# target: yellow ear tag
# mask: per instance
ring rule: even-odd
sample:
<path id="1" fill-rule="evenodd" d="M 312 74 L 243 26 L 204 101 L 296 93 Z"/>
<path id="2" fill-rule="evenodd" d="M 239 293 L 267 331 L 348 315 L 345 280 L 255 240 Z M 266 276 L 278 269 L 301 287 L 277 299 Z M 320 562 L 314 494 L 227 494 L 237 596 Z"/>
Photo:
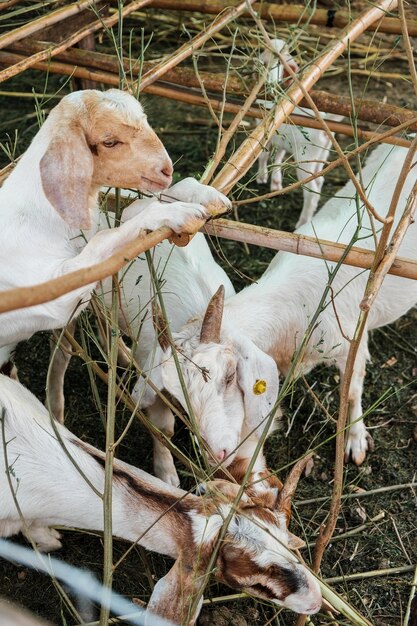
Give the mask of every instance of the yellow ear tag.
<path id="1" fill-rule="evenodd" d="M 260 395 L 264 393 L 265 393 L 267 386 L 266 381 L 261 379 L 257 379 L 253 387 L 253 393 L 256 395 Z"/>

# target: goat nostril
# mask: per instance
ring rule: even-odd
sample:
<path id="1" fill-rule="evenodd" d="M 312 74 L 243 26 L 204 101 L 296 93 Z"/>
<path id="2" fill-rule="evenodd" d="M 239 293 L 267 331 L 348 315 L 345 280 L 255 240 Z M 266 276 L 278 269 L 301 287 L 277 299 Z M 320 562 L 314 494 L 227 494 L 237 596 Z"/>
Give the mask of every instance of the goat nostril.
<path id="1" fill-rule="evenodd" d="M 173 167 L 171 163 L 168 164 L 167 164 L 161 169 L 161 173 L 165 176 L 167 177 L 171 177 L 173 173 Z"/>
<path id="2" fill-rule="evenodd" d="M 215 455 L 219 462 L 222 462 L 225 458 L 227 455 L 227 451 L 224 449 Z"/>

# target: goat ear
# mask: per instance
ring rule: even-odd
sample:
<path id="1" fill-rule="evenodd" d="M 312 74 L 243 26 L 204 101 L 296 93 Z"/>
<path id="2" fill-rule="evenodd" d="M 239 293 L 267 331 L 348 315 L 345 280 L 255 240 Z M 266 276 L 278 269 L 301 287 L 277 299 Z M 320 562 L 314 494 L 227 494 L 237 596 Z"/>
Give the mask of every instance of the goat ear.
<path id="1" fill-rule="evenodd" d="M 289 531 L 287 531 L 288 535 L 288 546 L 289 548 L 294 550 L 303 548 L 307 544 L 305 544 L 304 540 L 303 540 Z"/>
<path id="2" fill-rule="evenodd" d="M 70 227 L 87 229 L 91 227 L 91 220 L 89 211 L 88 202 L 93 173 L 93 158 L 82 129 L 78 126 L 67 127 L 65 134 L 54 136 L 40 162 L 40 170 L 42 186 L 47 199 L 62 218 Z"/>
<path id="3" fill-rule="evenodd" d="M 231 501 L 235 500 L 242 485 L 227 480 L 217 479 L 216 480 L 208 481 L 199 485 L 199 495 L 208 494 L 212 497 L 222 500 L 222 496 L 224 496 L 224 500 Z M 239 502 L 240 508 L 256 506 L 245 492 L 243 492 Z"/>
<path id="4" fill-rule="evenodd" d="M 258 437 L 263 431 L 267 417 L 276 403 L 279 387 L 278 371 L 275 362 L 271 357 L 261 350 L 250 340 L 240 337 L 233 342 L 238 346 L 239 354 L 237 373 L 237 381 L 244 395 L 245 425 L 250 432 L 258 427 Z"/>
<path id="5" fill-rule="evenodd" d="M 195 622 L 201 609 L 203 597 L 202 597 L 191 615 L 191 610 L 194 598 L 200 590 L 204 582 L 205 577 L 195 571 L 190 558 L 185 559 L 181 556 L 177 560 L 167 575 L 157 582 L 152 593 L 147 610 L 150 612 L 149 619 L 144 622 L 150 626 L 154 624 L 154 616 L 157 615 L 172 623 L 187 626 L 192 626 Z"/>

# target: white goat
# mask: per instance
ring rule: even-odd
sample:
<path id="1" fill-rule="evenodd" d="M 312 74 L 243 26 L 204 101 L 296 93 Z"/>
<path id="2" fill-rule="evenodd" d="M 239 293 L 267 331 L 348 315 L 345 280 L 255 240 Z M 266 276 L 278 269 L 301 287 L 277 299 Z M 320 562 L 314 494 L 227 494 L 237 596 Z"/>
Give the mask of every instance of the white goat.
<path id="1" fill-rule="evenodd" d="M 172 337 L 178 349 L 185 383 L 197 423 L 206 432 L 217 429 L 220 438 L 230 424 L 230 436 L 224 438 L 224 466 L 235 460 L 238 441 L 246 441 L 237 451 L 238 457 L 251 456 L 256 440 L 245 440 L 247 433 L 263 425 L 263 419 L 271 409 L 277 395 L 278 383 L 275 363 L 282 374 L 286 374 L 329 282 L 329 272 L 336 264 L 280 251 L 259 281 L 227 300 L 223 311 L 223 298 L 220 290 L 211 303 L 203 322 L 195 319 Z M 349 338 L 353 336 L 368 272 L 344 264 L 337 272 L 308 342 L 302 352 L 296 373 L 307 372 L 320 363 L 335 364 L 344 376 L 349 345 Z M 313 222 L 302 227 L 299 232 L 327 240 L 348 243 L 359 226 L 355 190 L 349 181 L 316 215 Z M 389 205 L 407 150 L 403 148 L 381 145 L 372 153 L 361 173 L 371 203 L 375 204 L 382 215 Z M 361 400 L 366 362 L 369 356 L 366 331 L 357 358 L 349 395 L 350 425 L 345 451 L 357 465 L 363 462 L 371 440 L 363 423 Z M 370 312 L 367 331 L 392 322 L 405 313 L 417 301 L 417 281 L 388 275 Z M 161 389 L 166 389 L 186 407 L 169 345 L 159 347 L 148 363 L 148 372 L 152 381 Z M 361 207 L 360 212 L 361 224 L 359 231 L 361 246 L 374 250 L 374 241 L 367 212 Z M 417 233 L 414 225 L 409 228 L 400 250 L 402 257 L 417 258 Z M 144 406 L 150 406 L 157 396 L 143 379 L 139 379 L 134 393 Z M 406 200 L 415 181 L 415 174 L 409 173 L 398 204 L 398 214 L 402 213 Z"/>
<path id="2" fill-rule="evenodd" d="M 103 93 L 93 90 L 75 92 L 67 96 L 54 108 L 24 155 L 0 190 L 0 290 L 36 284 L 104 260 L 141 233 L 165 225 L 177 232 L 196 232 L 208 215 L 206 209 L 198 204 L 173 203 L 169 205 L 152 199 L 139 207 L 133 218 L 119 227 L 97 233 L 99 214 L 97 201 L 100 185 L 135 188 L 153 192 L 168 188 L 172 178 L 172 163 L 163 145 L 149 125 L 141 105 L 129 94 L 113 89 Z M 89 285 L 65 295 L 49 303 L 0 314 L 0 367 L 8 362 L 16 343 L 31 336 L 35 331 L 59 328 L 66 324 L 71 315 L 86 306 L 94 285 Z"/>
<path id="3" fill-rule="evenodd" d="M 331 145 L 330 139 L 324 130 L 314 129 L 287 124 L 282 124 L 259 157 L 257 180 L 258 184 L 266 184 L 271 172 L 271 191 L 282 189 L 282 178 L 281 165 L 287 152 L 294 157 L 296 174 L 299 181 L 322 170 L 328 158 Z M 306 183 L 303 187 L 303 209 L 297 222 L 296 228 L 310 221 L 317 208 L 324 179 L 322 176 Z M 288 74 L 278 58 L 271 50 L 265 49 L 261 56 L 261 61 L 267 68 L 268 72 L 267 85 L 274 96 L 278 95 L 277 88 L 283 81 L 288 79 Z M 289 52 L 285 41 L 278 39 L 271 39 L 272 47 L 284 56 L 286 61 L 294 72 L 298 72 L 298 66 Z M 314 113 L 311 109 L 296 107 L 293 113 L 314 118 Z M 344 116 L 322 112 L 322 117 L 327 120 L 341 121 Z M 257 102 L 270 109 L 274 104 L 269 100 L 258 100 Z M 268 169 L 268 161 L 271 154 L 273 159 L 271 167 Z"/>
<path id="4" fill-rule="evenodd" d="M 173 331 L 179 331 L 190 319 L 203 314 L 212 296 L 222 283 L 225 287 L 227 296 L 233 296 L 235 291 L 226 273 L 215 261 L 203 234 L 197 233 L 186 247 L 176 247 L 165 241 L 154 248 L 152 252 L 153 263 L 157 274 L 162 280 L 162 292 L 170 326 Z M 153 352 L 156 336 L 151 305 L 153 300 L 154 288 L 145 255 L 141 255 L 132 262 L 123 274 L 120 292 L 120 310 L 119 321 L 121 329 L 135 341 L 134 359 L 140 366 L 145 367 L 148 359 Z M 164 198 L 168 201 L 173 199 L 205 205 L 227 207 L 230 203 L 225 196 L 213 188 L 199 183 L 194 179 L 188 178 L 176 184 L 164 193 Z M 64 423 L 64 376 L 70 360 L 70 350 L 66 350 L 67 344 L 63 338 L 62 350 L 54 350 L 48 392 L 51 411 L 60 422 Z M 179 481 L 171 455 L 167 449 L 158 439 L 154 438 L 155 475 L 176 486 Z M 174 418 L 171 412 L 161 400 L 156 399 L 149 408 L 149 416 L 154 423 L 162 428 L 166 436 L 172 436 L 174 429 Z M 201 424 L 201 434 L 211 449 L 217 453 L 223 449 L 223 444 L 233 426 L 220 423 L 216 426 L 211 422 L 207 431 Z M 148 200 L 132 203 L 123 213 L 122 222 L 131 220 Z M 111 306 L 111 278 L 103 282 L 104 302 Z M 238 442 L 233 439 L 230 445 L 234 447 Z M 102 217 L 103 227 L 106 227 L 106 220 Z"/>
<path id="5" fill-rule="evenodd" d="M 64 427 L 50 419 L 48 412 L 30 392 L 17 382 L 0 375 L 1 436 L 0 469 L 0 536 L 6 537 L 22 531 L 43 550 L 60 548 L 59 534 L 47 526 L 58 525 L 95 530 L 103 530 L 103 521 L 104 453 L 78 439 Z M 149 606 L 152 611 L 179 624 L 193 624 L 197 616 L 189 614 L 190 596 L 200 589 L 215 544 L 238 491 L 238 485 L 224 481 L 208 483 L 219 495 L 198 497 L 168 485 L 136 468 L 117 460 L 114 464 L 112 506 L 114 535 L 176 559 L 173 569 L 155 586 Z M 217 578 L 228 585 L 302 613 L 316 613 L 321 607 L 321 593 L 318 583 L 306 567 L 300 564 L 291 549 L 304 544 L 287 530 L 292 496 L 305 461 L 294 467 L 280 493 L 268 493 L 268 499 L 257 500 L 257 494 L 248 490 L 237 506 L 220 545 L 214 568 Z"/>

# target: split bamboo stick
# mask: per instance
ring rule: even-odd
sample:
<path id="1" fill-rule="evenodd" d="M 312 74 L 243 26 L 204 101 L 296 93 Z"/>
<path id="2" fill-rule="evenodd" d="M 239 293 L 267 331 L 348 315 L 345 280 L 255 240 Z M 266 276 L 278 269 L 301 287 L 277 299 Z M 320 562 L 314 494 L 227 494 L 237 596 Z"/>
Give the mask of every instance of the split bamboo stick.
<path id="1" fill-rule="evenodd" d="M 277 230 L 250 224 L 222 219 L 213 222 L 208 222 L 202 230 L 210 236 L 223 238 L 277 250 L 281 250 L 297 254 L 324 259 L 333 262 L 339 262 L 347 248 L 344 244 L 331 242 L 304 235 Z M 353 246 L 344 260 L 345 264 L 364 269 L 371 269 L 374 259 L 374 251 Z M 389 272 L 394 275 L 417 280 L 417 261 L 405 258 L 397 257 Z"/>
<path id="2" fill-rule="evenodd" d="M 54 61 L 49 62 L 43 61 L 34 64 L 33 68 L 54 73 L 88 79 L 93 81 L 111 86 L 118 87 L 119 83 L 118 75 L 108 72 L 96 70 L 90 70 L 84 67 L 77 67 L 71 64 Z M 199 94 L 181 89 L 176 89 L 171 86 L 153 84 L 147 86 L 143 91 L 150 94 L 165 97 L 197 106 L 207 107 L 207 100 Z M 358 128 L 354 131 L 350 125 L 328 120 L 327 124 L 332 131 L 366 140 L 378 138 L 379 133 Z M 321 128 L 320 122 L 314 118 L 291 114 L 288 120 L 295 124 L 312 128 Z M 0 51 L 0 64 L 16 63 L 25 57 L 18 54 L 4 51 Z M 398 107 L 398 115 L 403 111 L 405 119 L 411 120 L 409 130 L 417 129 L 417 124 L 415 120 L 415 113 Z M 407 147 L 411 145 L 409 141 L 400 137 L 389 137 L 382 140 L 386 143 Z M 252 107 L 246 113 L 247 117 L 263 119 L 265 114 L 259 108 Z M 224 112 L 237 114 L 241 109 L 241 104 L 224 103 Z M 220 101 L 210 97 L 210 103 L 214 110 L 220 110 L 223 106 Z M 181 78 L 177 77 L 178 83 Z"/>
<path id="3" fill-rule="evenodd" d="M 38 62 L 52 58 L 62 52 L 84 39 L 89 35 L 105 27 L 110 28 L 118 22 L 120 16 L 118 12 L 109 17 L 97 20 L 73 33 L 63 41 L 59 43 L 53 44 L 19 61 L 13 65 L 1 71 L 0 72 L 0 83 L 3 82 L 33 66 Z M 153 0 L 136 0 L 121 9 L 122 18 L 127 17 L 130 13 L 151 3 Z"/>
<path id="4" fill-rule="evenodd" d="M 395 8 L 397 0 L 383 0 L 364 12 L 341 34 L 340 38 L 331 42 L 323 52 L 308 69 L 301 74 L 300 79 L 301 86 L 291 85 L 284 96 L 277 104 L 274 110 L 258 125 L 241 145 L 213 181 L 213 185 L 226 194 L 248 170 L 277 129 L 294 109 L 297 104 L 302 100 L 303 92 L 301 85 L 308 92 L 324 72 L 346 49 L 348 44 L 356 40 L 364 31 L 371 24 L 381 17 L 385 11 Z"/>
<path id="5" fill-rule="evenodd" d="M 169 228 L 161 228 L 130 243 L 105 261 L 37 285 L 0 292 L 0 313 L 39 304 L 53 300 L 69 292 L 89 284 L 97 282 L 115 273 L 135 257 L 173 235 Z M 257 226 L 220 219 L 214 224 L 210 223 L 206 224 L 203 231 L 209 234 L 271 248 L 280 249 L 299 254 L 336 261 L 340 259 L 345 249 L 343 245 L 283 231 L 277 231 Z M 374 252 L 353 246 L 344 263 L 369 270 L 374 258 Z M 417 261 L 398 257 L 388 273 L 417 280 Z"/>
<path id="6" fill-rule="evenodd" d="M 253 5 L 254 10 L 258 12 L 261 18 L 275 22 L 302 23 L 331 27 L 342 28 L 350 24 L 355 15 L 343 10 L 331 10 L 321 9 L 309 10 L 303 5 L 286 5 L 269 4 L 265 2 L 258 2 Z M 226 7 L 234 6 L 238 0 L 154 0 L 153 8 L 198 12 L 210 14 L 217 14 Z M 398 18 L 384 17 L 378 21 L 367 25 L 364 30 L 377 30 L 381 33 L 401 34 L 401 25 Z M 417 36 L 417 20 L 407 18 L 408 31 L 410 36 Z"/>
<path id="7" fill-rule="evenodd" d="M 31 35 L 40 30 L 55 24 L 82 11 L 88 7 L 94 5 L 94 0 L 80 0 L 80 1 L 60 8 L 27 23 L 13 30 L 0 35 L 0 50 L 13 43 Z"/>

